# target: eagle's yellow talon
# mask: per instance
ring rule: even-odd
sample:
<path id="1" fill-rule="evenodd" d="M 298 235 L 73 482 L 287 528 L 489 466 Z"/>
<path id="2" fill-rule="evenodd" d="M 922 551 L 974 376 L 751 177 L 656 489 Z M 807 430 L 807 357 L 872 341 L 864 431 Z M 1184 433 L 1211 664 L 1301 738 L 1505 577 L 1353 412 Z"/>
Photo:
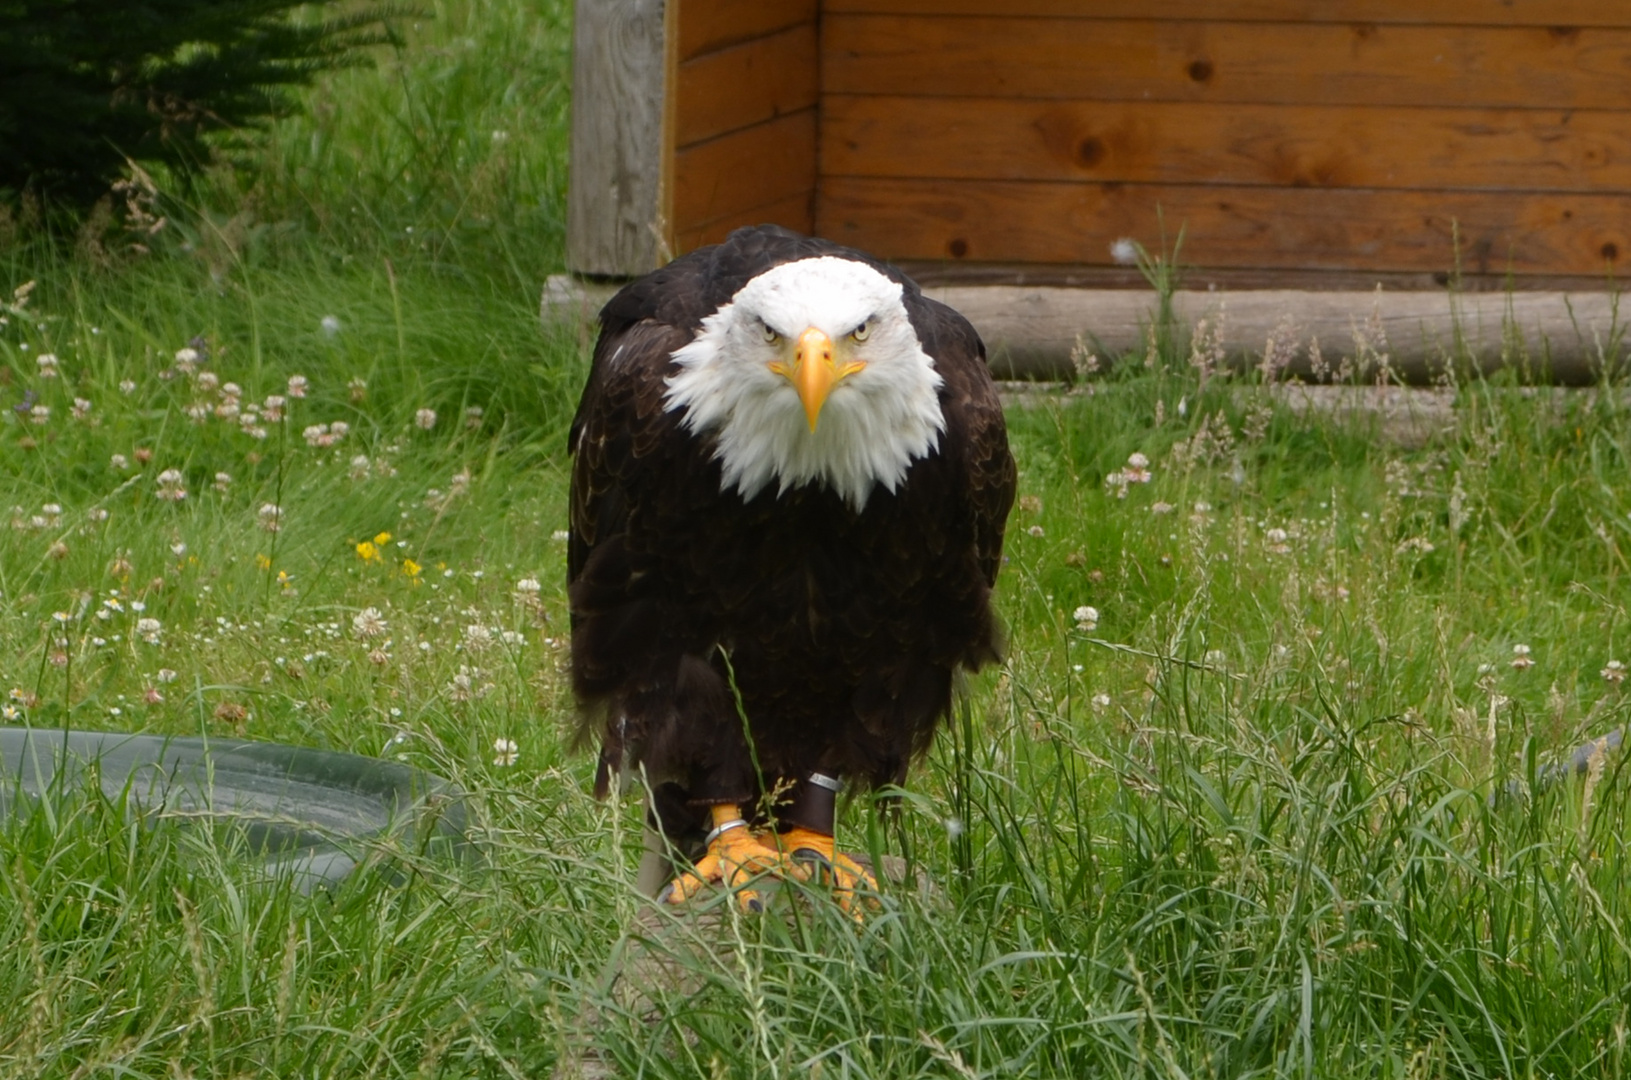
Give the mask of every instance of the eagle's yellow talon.
<path id="1" fill-rule="evenodd" d="M 660 896 L 662 903 L 680 904 L 694 897 L 716 882 L 731 891 L 744 911 L 755 912 L 762 910 L 763 904 L 757 891 L 748 886 L 761 873 L 784 871 L 786 860 L 781 852 L 765 843 L 742 822 L 734 807 L 722 806 L 715 810 L 715 829 L 706 854 L 689 871 L 679 874 Z"/>
<path id="2" fill-rule="evenodd" d="M 802 827 L 796 827 L 777 838 L 779 846 L 793 865 L 793 874 L 801 881 L 821 881 L 830 885 L 841 908 L 859 919 L 862 915 L 857 902 L 857 891 L 878 893 L 878 882 L 869 871 L 847 855 L 837 851 L 834 838 Z M 876 902 L 868 899 L 869 906 L 876 907 Z"/>

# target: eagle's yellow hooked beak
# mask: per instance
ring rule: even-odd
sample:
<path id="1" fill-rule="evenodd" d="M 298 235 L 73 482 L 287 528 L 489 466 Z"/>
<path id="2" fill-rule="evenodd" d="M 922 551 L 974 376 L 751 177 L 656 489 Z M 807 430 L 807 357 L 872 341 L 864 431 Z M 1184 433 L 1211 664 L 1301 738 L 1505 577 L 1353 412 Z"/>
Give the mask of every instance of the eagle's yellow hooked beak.
<path id="1" fill-rule="evenodd" d="M 862 361 L 835 362 L 833 341 L 820 329 L 810 327 L 799 337 L 792 366 L 779 361 L 769 364 L 771 370 L 789 379 L 796 389 L 805 410 L 811 433 L 815 432 L 821 410 L 833 387 L 843 379 L 866 367 Z"/>

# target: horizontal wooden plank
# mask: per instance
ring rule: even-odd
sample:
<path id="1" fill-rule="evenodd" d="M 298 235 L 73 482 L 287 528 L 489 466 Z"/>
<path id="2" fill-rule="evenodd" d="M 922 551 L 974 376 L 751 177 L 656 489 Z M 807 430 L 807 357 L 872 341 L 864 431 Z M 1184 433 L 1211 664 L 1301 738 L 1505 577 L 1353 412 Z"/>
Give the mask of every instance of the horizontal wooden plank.
<path id="1" fill-rule="evenodd" d="M 673 231 L 677 236 L 708 222 L 759 206 L 768 206 L 816 186 L 816 121 L 814 109 L 788 115 L 677 151 L 674 162 Z"/>
<path id="2" fill-rule="evenodd" d="M 816 203 L 819 233 L 887 258 L 1108 264 L 1117 240 L 1130 237 L 1159 252 L 1161 221 L 1169 241 L 1184 230 L 1182 260 L 1197 266 L 1430 272 L 1450 269 L 1456 260 L 1452 237 L 1458 233 L 1463 267 L 1477 273 L 1599 274 L 1631 253 L 1631 200 L 1612 196 L 1568 194 L 1525 195 L 1157 185 L 857 179 L 824 178 Z"/>
<path id="3" fill-rule="evenodd" d="M 1164 0 L 1159 9 L 1163 20 L 1353 22 L 1429 25 L 1552 26 L 1631 26 L 1631 7 L 1620 0 Z M 1148 18 L 1152 9 L 1148 0 L 1029 0 L 825 0 L 823 11 L 835 14 L 988 15 L 1013 17 Z"/>
<path id="4" fill-rule="evenodd" d="M 748 208 L 691 227 L 678 235 L 678 252 L 682 253 L 709 244 L 722 242 L 733 229 L 749 225 L 776 224 L 807 234 L 814 233 L 814 208 L 815 190 L 797 192 L 770 204 Z"/>
<path id="5" fill-rule="evenodd" d="M 771 34 L 799 24 L 815 25 L 819 8 L 819 0 L 671 0 L 678 3 L 677 56 L 682 62 L 712 51 Z"/>
<path id="6" fill-rule="evenodd" d="M 818 90 L 818 39 L 814 23 L 800 25 L 681 63 L 676 74 L 675 141 L 681 147 L 816 105 Z"/>
<path id="7" fill-rule="evenodd" d="M 1105 103 L 996 99 L 887 97 L 828 95 L 821 110 L 822 175 L 1285 185 L 1291 186 L 1631 192 L 1631 112 L 1173 103 Z"/>
<path id="8" fill-rule="evenodd" d="M 830 15 L 822 21 L 822 80 L 825 93 L 1069 99 L 1111 101 L 1187 101 L 1471 107 L 1622 109 L 1631 95 L 1631 29 L 1462 28 L 1451 32 L 1440 27 L 1269 23 L 1191 23 L 1158 21 Z"/>

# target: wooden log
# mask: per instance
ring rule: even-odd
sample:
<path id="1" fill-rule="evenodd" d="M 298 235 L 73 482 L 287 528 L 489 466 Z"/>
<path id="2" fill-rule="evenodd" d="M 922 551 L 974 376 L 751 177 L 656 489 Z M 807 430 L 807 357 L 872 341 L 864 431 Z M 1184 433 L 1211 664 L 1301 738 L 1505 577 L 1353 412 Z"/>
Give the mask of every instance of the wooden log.
<path id="1" fill-rule="evenodd" d="M 693 1 L 680 6 L 677 30 L 677 58 L 683 62 L 713 51 L 756 39 L 802 24 L 815 25 L 818 13 L 818 0 L 704 0 L 700 2 Z"/>
<path id="2" fill-rule="evenodd" d="M 824 0 L 823 11 L 830 14 L 974 15 L 1019 17 L 1041 16 L 1112 19 L 1147 18 L 1157 14 L 1164 21 L 1205 21 L 1221 19 L 1250 22 L 1277 21 L 1379 24 L 1530 26 L 1546 27 L 1631 26 L 1631 10 L 1620 0 L 1164 0 L 1156 10 L 1147 0 L 964 0 Z"/>
<path id="3" fill-rule="evenodd" d="M 1631 59 L 1631 28 L 1461 27 L 1320 23 L 1172 22 L 1143 19 L 876 16 L 828 14 L 822 21 L 823 93 L 1137 101 L 1398 105 L 1625 110 Z"/>
<path id="4" fill-rule="evenodd" d="M 1063 101 L 989 98 L 827 95 L 821 109 L 821 169 L 823 176 L 1160 183 L 1394 189 L 1631 192 L 1631 157 L 1622 152 L 1631 134 L 1631 113 L 1532 109 L 1451 109 L 1426 107 Z"/>
<path id="5" fill-rule="evenodd" d="M 722 242 L 733 229 L 746 225 L 766 223 L 777 224 L 805 234 L 813 232 L 814 189 L 794 193 L 770 202 L 747 207 L 707 221 L 686 226 L 679 231 L 676 240 L 677 253 L 684 253 L 705 245 Z"/>
<path id="6" fill-rule="evenodd" d="M 673 218 L 682 234 L 724 219 L 738 225 L 759 223 L 750 213 L 814 191 L 816 183 L 816 117 L 812 107 L 682 149 L 675 155 L 674 172 Z"/>
<path id="7" fill-rule="evenodd" d="M 1538 381 L 1580 384 L 1595 381 L 1605 364 L 1620 369 L 1627 352 L 1627 316 L 1616 295 L 1604 292 L 1545 292 L 1485 293 L 1276 290 L 1221 292 L 1179 290 L 1172 301 L 1182 341 L 1203 321 L 1230 365 L 1238 369 L 1260 362 L 1271 334 L 1293 359 L 1279 374 L 1314 377 L 1312 350 L 1316 339 L 1328 375 L 1335 375 L 1347 359 L 1351 375 L 1374 380 L 1384 354 L 1392 380 L 1426 384 L 1442 378 L 1450 362 L 1460 374 L 1472 370 L 1488 373 L 1513 365 Z M 1151 291 L 992 285 L 927 286 L 925 293 L 965 314 L 984 338 L 996 374 L 1006 379 L 1061 379 L 1074 377 L 1073 351 L 1086 350 L 1104 363 L 1144 351 L 1158 305 Z M 546 325 L 589 323 L 617 286 L 579 281 L 563 275 L 548 280 L 542 312 Z"/>
<path id="8" fill-rule="evenodd" d="M 1272 334 L 1292 360 L 1278 374 L 1315 378 L 1313 351 L 1316 340 L 1326 377 L 1344 369 L 1359 379 L 1376 378 L 1384 360 L 1394 381 L 1431 384 L 1449 370 L 1492 372 L 1506 366 L 1517 366 L 1536 379 L 1576 384 L 1594 381 L 1606 363 L 1619 369 L 1625 350 L 1626 324 L 1616 296 L 1604 293 L 1453 293 L 1313 292 L 1278 290 L 1235 293 L 1179 291 L 1173 298 L 1174 312 L 1183 338 L 1204 319 L 1221 352 L 1235 368 L 1260 362 Z M 987 343 L 994 370 L 1004 378 L 1068 378 L 1074 374 L 1072 351 L 1086 350 L 1107 361 L 1144 350 L 1156 315 L 1156 300 L 1150 292 L 1002 286 L 947 286 L 925 291 L 968 317 Z"/>
<path id="9" fill-rule="evenodd" d="M 1168 240 L 1185 228 L 1183 258 L 1192 265 L 1215 268 L 1437 272 L 1460 266 L 1473 273 L 1601 275 L 1631 250 L 1631 201 L 1622 196 L 1588 193 L 1431 192 L 1184 184 L 1128 184 L 825 177 L 817 195 L 816 229 L 823 236 L 894 259 L 1027 262 L 1041 264 L 1109 264 L 1118 238 L 1131 237 L 1157 252 L 1163 244 L 1156 224 L 1164 219 Z"/>
<path id="10" fill-rule="evenodd" d="M 574 273 L 631 276 L 653 270 L 669 256 L 666 178 L 671 157 L 668 119 L 670 51 L 666 22 L 672 11 L 670 0 L 577 0 L 575 11 L 570 184 L 567 211 L 567 264 Z"/>
<path id="11" fill-rule="evenodd" d="M 817 102 L 818 53 L 816 27 L 812 21 L 679 63 L 677 74 L 675 143 L 680 148 L 794 112 L 813 108 Z"/>

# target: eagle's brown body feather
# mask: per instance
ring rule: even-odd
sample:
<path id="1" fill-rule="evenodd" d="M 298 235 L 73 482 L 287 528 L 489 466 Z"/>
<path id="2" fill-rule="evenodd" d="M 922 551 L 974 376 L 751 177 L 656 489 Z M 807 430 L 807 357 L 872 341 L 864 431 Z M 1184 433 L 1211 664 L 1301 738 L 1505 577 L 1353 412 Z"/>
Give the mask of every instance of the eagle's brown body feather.
<path id="1" fill-rule="evenodd" d="M 573 462 L 569 559 L 573 683 L 581 708 L 580 740 L 598 737 L 602 747 L 600 790 L 613 770 L 640 765 L 655 788 L 665 832 L 684 832 L 701 820 L 697 808 L 716 803 L 752 804 L 765 786 L 820 770 L 868 787 L 901 781 L 950 707 L 954 673 L 995 659 L 1000 639 L 989 602 L 1016 480 L 1000 410 L 978 336 L 962 316 L 927 298 L 897 273 L 837 245 L 766 228 L 740 231 L 722 246 L 699 250 L 628 286 L 605 307 L 592 369 L 571 433 Z M 895 493 L 878 487 L 858 513 L 826 487 L 768 488 L 746 501 L 734 490 L 722 492 L 713 438 L 687 431 L 680 412 L 664 410 L 672 353 L 692 340 L 701 324 L 752 277 L 776 264 L 816 255 L 856 258 L 902 282 L 910 320 L 944 383 L 939 397 L 946 425 L 936 449 L 914 463 Z M 732 677 L 753 736 L 750 750 L 731 687 Z"/>

